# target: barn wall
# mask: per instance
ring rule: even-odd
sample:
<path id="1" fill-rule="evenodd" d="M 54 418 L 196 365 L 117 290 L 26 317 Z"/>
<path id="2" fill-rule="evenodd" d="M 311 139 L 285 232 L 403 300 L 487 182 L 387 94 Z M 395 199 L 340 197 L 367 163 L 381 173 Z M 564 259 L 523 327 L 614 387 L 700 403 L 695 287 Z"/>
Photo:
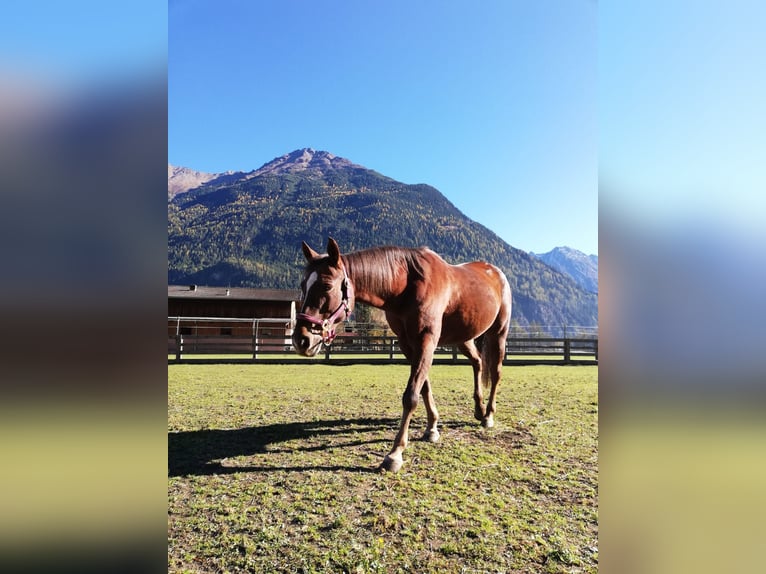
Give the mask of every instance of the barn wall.
<path id="1" fill-rule="evenodd" d="M 168 299 L 168 317 L 174 317 L 178 316 L 185 317 L 216 317 L 239 318 L 290 318 L 292 301 L 273 301 L 210 299 L 185 299 Z"/>
<path id="2" fill-rule="evenodd" d="M 254 326 L 249 322 L 234 323 L 230 322 L 208 322 L 182 321 L 180 326 L 172 317 L 203 317 L 248 319 L 283 318 L 289 322 L 294 302 L 288 301 L 275 301 L 235 299 L 195 299 L 194 298 L 168 298 L 168 337 L 174 337 L 178 329 L 182 335 L 207 336 L 228 335 L 234 337 L 252 337 Z M 258 338 L 282 338 L 291 336 L 291 328 L 275 324 L 264 323 L 258 325 Z"/>

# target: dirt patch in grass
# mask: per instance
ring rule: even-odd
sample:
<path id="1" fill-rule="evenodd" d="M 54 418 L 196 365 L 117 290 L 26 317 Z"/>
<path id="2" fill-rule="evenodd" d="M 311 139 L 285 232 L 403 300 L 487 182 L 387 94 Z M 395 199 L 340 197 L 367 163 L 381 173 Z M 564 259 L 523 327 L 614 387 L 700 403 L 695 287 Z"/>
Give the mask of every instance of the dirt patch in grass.
<path id="1" fill-rule="evenodd" d="M 502 430 L 489 430 L 481 432 L 480 430 L 474 429 L 457 428 L 449 431 L 450 437 L 459 440 L 471 443 L 487 444 L 508 450 L 513 450 L 536 444 L 536 438 L 529 429 L 520 426 L 517 428 Z"/>

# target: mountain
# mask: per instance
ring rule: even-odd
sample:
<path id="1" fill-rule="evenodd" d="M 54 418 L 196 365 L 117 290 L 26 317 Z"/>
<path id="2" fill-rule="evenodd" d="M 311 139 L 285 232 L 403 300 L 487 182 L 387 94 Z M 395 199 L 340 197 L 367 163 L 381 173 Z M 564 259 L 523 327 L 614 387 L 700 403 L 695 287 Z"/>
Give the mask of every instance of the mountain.
<path id="1" fill-rule="evenodd" d="M 567 247 L 557 247 L 552 250 L 543 254 L 532 254 L 550 266 L 559 271 L 570 276 L 585 290 L 594 293 L 598 293 L 598 255 L 587 255 L 580 251 Z"/>
<path id="2" fill-rule="evenodd" d="M 308 171 L 312 176 L 322 176 L 338 170 L 351 169 L 366 169 L 362 166 L 354 164 L 347 159 L 338 157 L 330 153 L 306 148 L 282 156 L 273 160 L 246 176 L 249 178 L 266 175 L 294 174 Z"/>
<path id="3" fill-rule="evenodd" d="M 512 286 L 514 301 L 513 320 L 519 324 L 594 326 L 597 322 L 597 297 L 578 286 L 574 280 L 520 249 L 513 248 L 488 229 L 464 215 L 436 189 L 426 184 L 408 185 L 329 153 L 306 148 L 280 157 L 251 172 L 231 172 L 225 177 L 214 177 L 168 199 L 168 281 L 172 284 L 184 283 L 271 288 L 296 288 L 305 262 L 300 247 L 302 239 L 322 252 L 329 236 L 334 237 L 346 252 L 378 245 L 429 246 L 453 264 L 482 258 L 504 269 Z"/>
<path id="4" fill-rule="evenodd" d="M 200 186 L 202 184 L 214 178 L 215 174 L 206 173 L 197 171 L 188 168 L 173 166 L 168 163 L 168 197 L 171 198 L 178 194 Z"/>
<path id="5" fill-rule="evenodd" d="M 223 173 L 213 174 L 194 170 L 184 167 L 174 166 L 168 163 L 168 200 L 172 199 L 177 195 L 199 187 L 204 184 L 215 184 L 230 183 L 239 179 L 243 176 L 242 172 L 236 172 L 230 171 Z"/>

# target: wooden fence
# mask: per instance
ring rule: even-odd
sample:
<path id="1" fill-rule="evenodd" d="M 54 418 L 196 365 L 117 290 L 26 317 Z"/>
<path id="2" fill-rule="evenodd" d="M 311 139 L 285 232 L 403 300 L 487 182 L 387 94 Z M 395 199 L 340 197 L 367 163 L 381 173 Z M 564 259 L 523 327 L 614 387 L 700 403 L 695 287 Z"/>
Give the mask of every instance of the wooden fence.
<path id="1" fill-rule="evenodd" d="M 285 330 L 272 329 L 266 333 L 254 329 L 245 336 L 235 331 L 226 330 L 224 335 L 198 331 L 184 334 L 179 329 L 168 337 L 168 361 L 173 364 L 184 363 L 246 363 L 279 364 L 314 363 L 333 364 L 407 364 L 406 360 L 399 350 L 396 337 L 389 335 L 361 335 L 357 333 L 340 333 L 331 346 L 325 347 L 313 358 L 300 357 L 293 351 L 289 333 L 289 325 L 284 322 Z M 511 336 L 507 339 L 504 361 L 505 365 L 551 364 L 568 365 L 598 365 L 598 338 L 593 336 L 557 337 L 531 336 Z M 434 357 L 434 364 L 468 364 L 468 360 L 454 347 L 438 347 Z"/>

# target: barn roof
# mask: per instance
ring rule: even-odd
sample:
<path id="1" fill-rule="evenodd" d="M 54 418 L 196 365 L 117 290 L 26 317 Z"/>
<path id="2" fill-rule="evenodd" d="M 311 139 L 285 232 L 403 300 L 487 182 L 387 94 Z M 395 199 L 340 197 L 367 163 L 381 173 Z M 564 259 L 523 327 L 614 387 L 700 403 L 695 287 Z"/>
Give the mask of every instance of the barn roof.
<path id="1" fill-rule="evenodd" d="M 281 301 L 287 302 L 292 301 L 299 301 L 301 297 L 301 291 L 292 289 L 267 289 L 199 286 L 195 285 L 168 285 L 168 298 L 191 299 L 217 299 L 240 300 Z"/>

